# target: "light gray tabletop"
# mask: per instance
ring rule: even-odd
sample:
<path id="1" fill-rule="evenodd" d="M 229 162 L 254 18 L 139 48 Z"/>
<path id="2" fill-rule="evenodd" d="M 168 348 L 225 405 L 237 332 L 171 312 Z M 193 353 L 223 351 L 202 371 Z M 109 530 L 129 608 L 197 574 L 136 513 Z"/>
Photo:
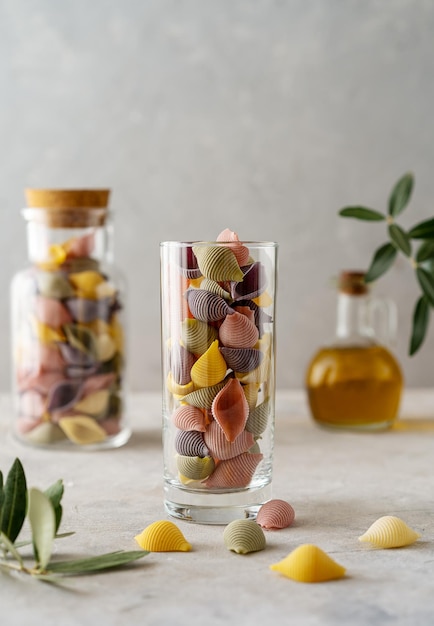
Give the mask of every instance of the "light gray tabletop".
<path id="1" fill-rule="evenodd" d="M 193 547 L 191 552 L 151 553 L 130 568 L 91 576 L 65 579 L 63 589 L 18 575 L 0 574 L 1 626 L 12 626 L 32 623 L 86 626 L 97 623 L 108 625 L 141 624 L 148 626 L 208 626 L 228 624 L 364 625 L 432 625 L 434 618 L 434 390 L 408 390 L 403 399 L 401 420 L 396 429 L 381 433 L 332 432 L 318 428 L 310 419 L 302 391 L 277 393 L 276 438 L 273 497 L 290 501 L 297 515 L 293 526 L 283 530 L 266 532 L 267 548 L 260 552 L 240 556 L 227 550 L 222 540 L 224 526 L 202 526 L 174 520 Z M 12 414 L 9 396 L 0 397 L 0 468 L 5 474 L 16 456 L 23 462 L 29 485 L 44 489 L 60 477 L 65 483 L 63 531 L 75 530 L 74 536 L 56 541 L 54 558 L 76 557 L 122 549 L 138 549 L 134 537 L 153 521 L 167 518 L 163 505 L 160 394 L 142 394 L 131 397 L 130 418 L 134 433 L 128 444 L 118 450 L 96 452 L 43 450 L 22 446 L 8 434 Z M 303 543 L 315 543 L 348 570 L 344 578 L 332 582 L 309 584 L 295 582 L 268 568 Z M 359 542 L 357 537 L 382 515 L 397 515 L 423 537 L 406 548 L 379 550 Z"/>

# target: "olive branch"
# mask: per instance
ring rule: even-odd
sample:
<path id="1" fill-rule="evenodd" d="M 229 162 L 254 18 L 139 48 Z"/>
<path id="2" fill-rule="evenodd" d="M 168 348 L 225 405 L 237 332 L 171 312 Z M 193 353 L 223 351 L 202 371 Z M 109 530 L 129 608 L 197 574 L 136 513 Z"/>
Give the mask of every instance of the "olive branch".
<path id="1" fill-rule="evenodd" d="M 389 241 L 380 246 L 374 253 L 369 267 L 365 276 L 365 282 L 369 283 L 377 279 L 391 267 L 399 252 L 406 257 L 414 271 L 416 280 L 421 290 L 421 294 L 414 307 L 412 319 L 412 328 L 409 346 L 409 356 L 414 355 L 424 342 L 428 328 L 431 310 L 434 306 L 434 217 L 419 223 L 407 231 L 397 223 L 396 219 L 407 206 L 414 186 L 414 178 L 412 173 L 405 173 L 394 186 L 389 197 L 387 213 L 362 206 L 350 206 L 342 208 L 339 212 L 340 216 L 354 218 L 365 221 L 386 222 Z M 419 244 L 415 250 L 415 243 Z"/>

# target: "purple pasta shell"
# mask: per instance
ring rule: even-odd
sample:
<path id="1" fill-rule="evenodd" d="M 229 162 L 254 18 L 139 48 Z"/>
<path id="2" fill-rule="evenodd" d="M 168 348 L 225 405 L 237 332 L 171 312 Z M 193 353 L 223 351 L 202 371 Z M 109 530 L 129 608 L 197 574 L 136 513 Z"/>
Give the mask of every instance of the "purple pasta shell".
<path id="1" fill-rule="evenodd" d="M 170 363 L 171 371 L 174 381 L 179 385 L 187 385 L 191 380 L 191 369 L 196 359 L 194 355 L 185 348 L 179 344 L 177 344 L 172 347 L 170 357 Z"/>
<path id="2" fill-rule="evenodd" d="M 51 387 L 48 394 L 47 403 L 47 409 L 49 412 L 55 410 L 63 410 L 73 406 L 77 401 L 81 394 L 81 383 L 77 381 L 61 381 Z"/>
<path id="3" fill-rule="evenodd" d="M 189 288 L 186 292 L 187 301 L 191 312 L 195 318 L 201 321 L 206 322 L 218 321 L 224 319 L 226 315 L 231 314 L 234 312 L 223 298 L 211 292 L 200 289 Z"/>
<path id="4" fill-rule="evenodd" d="M 185 278 L 190 279 L 194 279 L 198 278 L 202 275 L 200 270 L 198 266 L 198 263 L 193 251 L 192 247 L 186 247 L 179 250 L 179 256 L 178 263 L 179 269 L 181 273 Z"/>
<path id="5" fill-rule="evenodd" d="M 244 274 L 244 279 L 240 282 L 231 282 L 231 295 L 234 300 L 247 299 L 255 298 L 265 291 L 267 284 L 267 280 L 265 268 L 263 264 L 259 262 L 256 262 L 248 266 L 245 266 L 241 268 Z"/>
<path id="6" fill-rule="evenodd" d="M 260 350 L 252 348 L 233 348 L 221 347 L 220 350 L 229 368 L 236 372 L 245 373 L 256 369 L 261 363 L 263 359 L 263 352 Z"/>
<path id="7" fill-rule="evenodd" d="M 208 449 L 204 441 L 203 433 L 198 431 L 185 431 L 179 430 L 175 438 L 175 448 L 178 453 L 183 456 L 193 456 L 204 457 L 209 455 Z"/>
<path id="8" fill-rule="evenodd" d="M 71 365 L 67 366 L 65 371 L 66 375 L 70 378 L 77 379 L 85 378 L 94 374 L 97 373 L 98 367 L 97 363 L 94 365 L 85 366 L 75 365 Z"/>
<path id="9" fill-rule="evenodd" d="M 88 323 L 98 319 L 106 321 L 110 320 L 111 310 L 113 303 L 111 299 L 106 298 L 98 300 L 94 300 L 83 298 L 68 298 L 65 303 L 75 322 L 84 323 Z"/>
<path id="10" fill-rule="evenodd" d="M 95 361 L 92 356 L 88 353 L 73 346 L 67 343 L 59 343 L 58 346 L 61 353 L 66 363 L 69 365 L 84 367 L 90 366 L 95 364 Z"/>

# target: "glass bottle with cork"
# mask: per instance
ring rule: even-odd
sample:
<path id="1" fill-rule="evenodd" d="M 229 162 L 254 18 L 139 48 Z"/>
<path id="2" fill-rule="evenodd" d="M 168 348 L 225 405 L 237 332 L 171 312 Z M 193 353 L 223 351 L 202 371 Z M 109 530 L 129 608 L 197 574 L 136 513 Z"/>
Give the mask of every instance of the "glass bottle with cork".
<path id="1" fill-rule="evenodd" d="M 110 217 L 108 208 L 110 189 L 26 189 L 27 206 L 22 212 L 27 224 L 27 234 L 29 266 L 14 276 L 11 288 L 12 374 L 15 410 L 14 433 L 22 442 L 43 447 L 109 448 L 121 446 L 129 439 L 130 431 L 125 418 L 125 366 L 124 289 L 121 275 L 112 262 Z"/>
<path id="2" fill-rule="evenodd" d="M 403 383 L 403 377 L 399 363 L 392 353 L 377 336 L 379 324 L 382 329 L 382 336 L 390 338 L 395 333 L 396 317 L 394 302 L 370 298 L 368 285 L 364 281 L 364 271 L 343 271 L 339 278 L 336 336 L 331 345 L 320 348 L 310 361 L 306 374 L 306 387 L 310 409 L 313 418 L 318 424 L 338 429 L 371 430 L 386 429 L 393 424 L 398 414 Z"/>

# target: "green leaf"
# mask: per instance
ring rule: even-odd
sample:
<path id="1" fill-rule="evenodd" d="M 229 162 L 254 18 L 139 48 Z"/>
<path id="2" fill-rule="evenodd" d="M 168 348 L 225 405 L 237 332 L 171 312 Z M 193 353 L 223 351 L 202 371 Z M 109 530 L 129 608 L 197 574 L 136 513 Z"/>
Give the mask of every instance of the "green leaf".
<path id="1" fill-rule="evenodd" d="M 9 551 L 14 558 L 18 561 L 21 566 L 23 565 L 23 561 L 21 556 L 17 550 L 15 544 L 9 540 L 9 539 L 4 533 L 0 532 L 0 544 L 4 545 L 7 551 Z"/>
<path id="2" fill-rule="evenodd" d="M 392 190 L 389 200 L 388 214 L 392 216 L 396 216 L 403 211 L 403 210 L 407 205 L 412 192 L 414 181 L 413 175 L 410 172 L 400 178 Z"/>
<path id="3" fill-rule="evenodd" d="M 408 233 L 409 237 L 413 239 L 434 239 L 434 218 L 421 222 L 412 228 Z"/>
<path id="4" fill-rule="evenodd" d="M 391 224 L 388 228 L 389 235 L 395 246 L 400 250 L 407 256 L 411 256 L 412 249 L 410 240 L 407 234 L 399 225 L 395 224 Z"/>
<path id="5" fill-rule="evenodd" d="M 64 493 L 64 487 L 63 482 L 60 478 L 44 492 L 50 500 L 53 506 L 55 514 L 55 523 L 56 521 L 55 529 L 56 533 L 59 528 L 62 516 L 62 507 L 60 503 Z"/>
<path id="6" fill-rule="evenodd" d="M 434 240 L 427 240 L 422 243 L 418 249 L 416 255 L 416 261 L 420 263 L 430 259 L 434 259 Z"/>
<path id="7" fill-rule="evenodd" d="M 49 573 L 54 573 L 70 575 L 79 575 L 118 567 L 132 562 L 146 556 L 150 552 L 143 550 L 136 550 L 132 551 L 119 551 L 82 559 L 54 562 L 49 565 Z"/>
<path id="8" fill-rule="evenodd" d="M 378 249 L 375 253 L 370 266 L 365 276 L 365 282 L 371 282 L 375 280 L 387 271 L 392 264 L 397 254 L 397 250 L 395 246 L 390 243 L 386 243 Z"/>
<path id="9" fill-rule="evenodd" d="M 21 529 L 25 519 L 27 504 L 27 485 L 24 470 L 20 460 L 16 458 L 8 474 L 4 488 L 3 503 L 0 519 L 0 531 L 4 533 L 13 544 Z"/>
<path id="10" fill-rule="evenodd" d="M 386 218 L 386 216 L 379 212 L 375 210 L 368 208 L 360 206 L 352 206 L 350 207 L 345 207 L 339 211 L 339 215 L 345 217 L 351 217 L 362 220 L 367 221 L 384 221 Z"/>
<path id="11" fill-rule="evenodd" d="M 421 267 L 416 267 L 416 274 L 420 285 L 424 294 L 429 302 L 431 306 L 434 306 L 434 276 Z"/>
<path id="12" fill-rule="evenodd" d="M 410 356 L 414 355 L 422 345 L 425 338 L 428 327 L 430 311 L 430 306 L 427 297 L 423 295 L 419 299 L 416 304 L 414 311 L 412 323 L 412 333 L 410 341 L 409 352 Z"/>
<path id="13" fill-rule="evenodd" d="M 52 547 L 55 534 L 55 526 L 56 522 L 55 513 L 52 503 L 48 496 L 40 490 L 32 487 L 29 491 L 29 506 L 28 517 L 30 522 L 34 547 L 35 558 L 39 566 L 43 569 L 45 569 L 51 557 Z"/>

